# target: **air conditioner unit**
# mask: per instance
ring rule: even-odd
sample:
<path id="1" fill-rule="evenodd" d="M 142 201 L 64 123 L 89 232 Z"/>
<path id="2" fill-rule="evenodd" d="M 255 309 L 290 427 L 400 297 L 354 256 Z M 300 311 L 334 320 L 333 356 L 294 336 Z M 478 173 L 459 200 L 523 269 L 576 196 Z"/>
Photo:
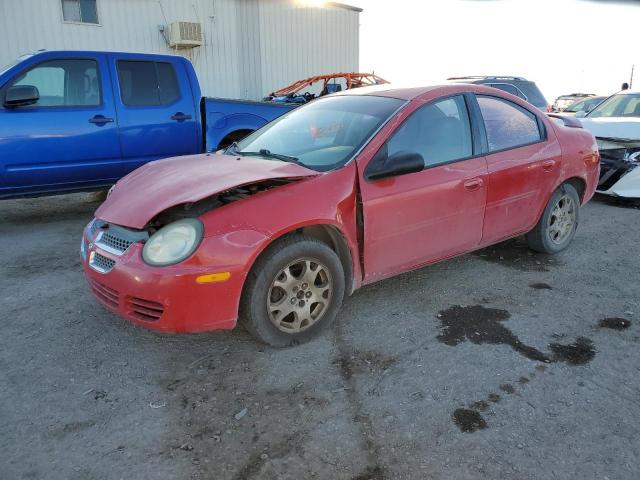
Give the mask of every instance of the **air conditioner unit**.
<path id="1" fill-rule="evenodd" d="M 183 22 L 171 22 L 170 29 L 170 34 L 169 43 L 170 47 L 179 49 L 184 48 L 192 48 L 203 44 L 201 23 Z"/>

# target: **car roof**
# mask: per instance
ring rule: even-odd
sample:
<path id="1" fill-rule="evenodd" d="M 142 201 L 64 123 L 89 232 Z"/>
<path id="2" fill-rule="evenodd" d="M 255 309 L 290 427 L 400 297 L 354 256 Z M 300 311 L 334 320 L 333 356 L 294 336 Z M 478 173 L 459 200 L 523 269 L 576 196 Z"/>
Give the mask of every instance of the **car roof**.
<path id="1" fill-rule="evenodd" d="M 462 81 L 471 80 L 478 81 L 476 80 L 503 81 L 529 81 L 522 77 L 506 75 L 497 75 L 495 76 L 468 76 L 450 77 L 446 79 L 449 81 Z"/>
<path id="2" fill-rule="evenodd" d="M 400 86 L 396 84 L 387 84 L 356 88 L 342 91 L 329 95 L 333 96 L 360 95 L 382 96 L 410 101 L 423 95 L 437 90 L 439 95 L 455 94 L 465 92 L 482 93 L 496 95 L 496 89 L 481 84 L 461 83 L 455 83 L 425 86 Z"/>

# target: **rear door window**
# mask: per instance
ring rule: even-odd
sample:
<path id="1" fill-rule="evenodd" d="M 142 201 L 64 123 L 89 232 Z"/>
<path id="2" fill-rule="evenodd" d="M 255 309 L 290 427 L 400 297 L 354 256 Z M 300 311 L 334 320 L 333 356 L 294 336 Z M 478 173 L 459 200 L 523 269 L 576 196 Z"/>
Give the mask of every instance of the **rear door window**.
<path id="1" fill-rule="evenodd" d="M 153 106 L 168 105 L 180 99 L 180 90 L 174 65 L 167 62 L 137 61 L 129 61 L 119 60 L 117 65 L 121 99 L 126 106 Z"/>
<path id="2" fill-rule="evenodd" d="M 489 151 L 493 152 L 531 144 L 542 140 L 542 135 L 535 115 L 522 107 L 506 100 L 487 96 L 477 96 L 486 131 Z"/>

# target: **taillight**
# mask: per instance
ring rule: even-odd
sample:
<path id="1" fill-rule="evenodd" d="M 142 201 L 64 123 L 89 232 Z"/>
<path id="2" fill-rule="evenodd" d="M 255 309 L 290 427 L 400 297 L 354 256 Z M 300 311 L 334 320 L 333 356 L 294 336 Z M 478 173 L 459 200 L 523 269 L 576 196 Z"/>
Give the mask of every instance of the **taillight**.
<path id="1" fill-rule="evenodd" d="M 553 110 L 552 105 L 547 105 L 546 110 L 548 112 L 553 112 Z"/>

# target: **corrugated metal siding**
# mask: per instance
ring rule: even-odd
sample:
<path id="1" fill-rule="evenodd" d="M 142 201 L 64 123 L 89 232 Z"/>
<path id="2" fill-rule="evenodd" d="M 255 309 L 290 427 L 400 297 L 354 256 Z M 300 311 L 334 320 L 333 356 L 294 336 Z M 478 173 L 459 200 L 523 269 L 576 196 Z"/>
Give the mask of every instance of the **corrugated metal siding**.
<path id="1" fill-rule="evenodd" d="M 203 47 L 177 52 L 193 60 L 205 95 L 225 97 L 258 99 L 275 89 L 314 74 L 358 70 L 358 12 L 334 6 L 322 8 L 307 7 L 295 0 L 98 0 L 99 26 L 62 22 L 61 0 L 0 0 L 0 66 L 9 63 L 19 55 L 43 48 L 146 52 L 151 53 L 176 53 L 167 46 L 158 27 L 174 21 L 194 21 L 202 23 L 205 42 Z"/>

